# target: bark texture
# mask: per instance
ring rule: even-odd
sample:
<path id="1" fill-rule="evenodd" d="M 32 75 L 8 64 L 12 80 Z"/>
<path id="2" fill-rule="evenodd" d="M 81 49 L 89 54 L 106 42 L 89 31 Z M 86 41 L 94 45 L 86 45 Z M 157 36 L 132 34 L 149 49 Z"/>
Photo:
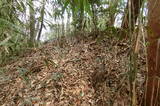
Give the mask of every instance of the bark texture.
<path id="1" fill-rule="evenodd" d="M 148 22 L 148 45 L 147 49 L 148 57 L 148 73 L 147 86 L 145 98 L 143 106 L 160 106 L 160 0 L 148 0 L 148 7 L 149 11 Z"/>

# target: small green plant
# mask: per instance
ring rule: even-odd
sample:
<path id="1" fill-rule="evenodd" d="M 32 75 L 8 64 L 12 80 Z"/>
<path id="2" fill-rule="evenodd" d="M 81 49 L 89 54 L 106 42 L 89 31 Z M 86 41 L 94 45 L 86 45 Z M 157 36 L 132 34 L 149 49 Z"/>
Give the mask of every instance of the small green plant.
<path id="1" fill-rule="evenodd" d="M 52 79 L 56 81 L 61 79 L 63 76 L 63 74 L 59 72 L 54 73 L 52 75 Z"/>
<path id="2" fill-rule="evenodd" d="M 22 78 L 25 82 L 25 83 L 29 84 L 30 80 L 28 76 L 27 75 L 31 72 L 25 68 L 19 68 L 17 69 L 18 71 L 21 79 Z"/>

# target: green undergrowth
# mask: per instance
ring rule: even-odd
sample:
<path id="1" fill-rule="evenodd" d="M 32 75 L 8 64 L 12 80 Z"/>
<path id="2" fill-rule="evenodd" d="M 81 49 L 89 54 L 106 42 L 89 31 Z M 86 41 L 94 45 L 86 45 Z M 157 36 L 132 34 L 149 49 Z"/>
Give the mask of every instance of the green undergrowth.
<path id="1" fill-rule="evenodd" d="M 28 52 L 32 52 L 32 49 L 40 47 L 42 45 L 44 45 L 48 43 L 49 42 L 53 42 L 58 41 L 60 45 L 61 44 L 65 43 L 65 40 L 63 40 L 64 36 L 58 38 L 54 38 L 53 40 L 46 41 L 44 44 L 38 43 L 32 44 L 28 42 L 21 40 L 23 41 L 16 41 L 16 42 L 12 40 L 13 41 L 9 41 L 6 45 L 1 47 L 0 49 L 3 49 L 0 52 L 0 67 L 6 65 L 6 64 L 10 64 L 22 57 L 24 57 L 28 54 L 30 53 Z M 83 33 L 81 32 L 77 32 L 73 34 L 73 32 L 71 35 L 65 36 L 66 39 L 70 38 L 74 38 L 78 39 L 77 42 L 78 44 L 78 40 L 82 39 L 86 39 L 86 37 L 91 37 L 93 39 L 97 39 L 95 40 L 99 43 L 106 39 L 107 38 L 112 38 L 110 39 L 115 38 L 121 40 L 122 38 L 123 37 L 119 36 L 120 32 L 122 32 L 119 28 L 111 27 L 107 27 L 105 30 L 101 31 L 84 32 Z M 71 41 L 72 43 L 72 40 Z"/>
<path id="2" fill-rule="evenodd" d="M 8 43 L 2 46 L 0 46 L 0 67 L 18 60 L 19 58 L 24 57 L 25 57 L 25 55 L 33 49 L 39 47 L 40 44 L 39 43 L 33 44 L 32 44 L 25 42 L 21 41 L 23 42 L 18 41 L 20 42 L 16 42 L 10 41 L 11 42 L 6 42 Z"/>

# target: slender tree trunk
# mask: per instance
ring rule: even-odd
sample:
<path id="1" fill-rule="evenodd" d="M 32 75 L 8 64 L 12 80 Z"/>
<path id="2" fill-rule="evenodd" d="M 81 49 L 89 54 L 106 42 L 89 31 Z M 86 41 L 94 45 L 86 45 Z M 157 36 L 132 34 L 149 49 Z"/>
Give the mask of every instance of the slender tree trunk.
<path id="1" fill-rule="evenodd" d="M 61 28 L 61 33 L 62 31 L 61 36 L 65 36 L 65 26 L 64 19 L 62 19 Z"/>
<path id="2" fill-rule="evenodd" d="M 69 35 L 71 31 L 70 26 L 70 16 L 71 18 L 70 14 L 68 14 L 66 27 L 66 34 Z"/>
<path id="3" fill-rule="evenodd" d="M 77 16 L 78 16 L 77 19 L 78 23 L 77 21 L 78 24 L 77 29 L 81 31 L 82 29 L 83 31 L 83 24 L 84 16 L 84 12 L 82 11 L 84 11 L 82 7 L 82 10 L 80 10 Z"/>
<path id="4" fill-rule="evenodd" d="M 73 10 L 72 11 L 72 18 L 73 20 L 74 32 L 78 31 L 77 30 L 77 17 Z"/>
<path id="5" fill-rule="evenodd" d="M 97 18 L 96 14 L 97 14 L 96 8 L 93 2 L 91 5 L 91 7 L 93 16 L 92 17 L 94 27 L 94 31 L 97 31 L 98 30 L 97 25 Z"/>
<path id="6" fill-rule="evenodd" d="M 143 0 L 128 0 L 128 1 L 125 12 L 122 22 L 121 26 L 123 30 L 124 29 L 128 29 L 130 26 L 132 30 L 133 30 L 136 23 L 136 21 L 140 12 L 140 9 L 142 5 Z M 129 1 L 131 1 L 131 8 L 130 6 L 131 10 L 131 12 L 130 10 L 131 14 L 131 18 L 129 15 Z M 132 19 L 129 19 L 130 18 Z M 130 20 L 132 21 L 129 21 Z"/>
<path id="7" fill-rule="evenodd" d="M 42 31 L 44 24 L 44 19 L 45 7 L 45 0 L 43 0 L 43 6 L 41 12 L 41 24 L 38 35 L 37 40 L 40 41 L 40 39 Z"/>
<path id="8" fill-rule="evenodd" d="M 30 0 L 29 12 L 30 14 L 30 42 L 33 43 L 34 43 L 35 37 L 35 22 L 36 24 L 35 18 L 35 14 L 34 5 L 32 0 Z"/>
<path id="9" fill-rule="evenodd" d="M 147 88 L 145 94 L 145 99 L 143 103 L 144 106 L 160 106 L 160 0 L 148 0 L 149 15 L 148 18 L 148 43 L 149 41 L 147 49 L 148 57 L 147 56 L 148 62 L 148 69 L 147 84 Z"/>

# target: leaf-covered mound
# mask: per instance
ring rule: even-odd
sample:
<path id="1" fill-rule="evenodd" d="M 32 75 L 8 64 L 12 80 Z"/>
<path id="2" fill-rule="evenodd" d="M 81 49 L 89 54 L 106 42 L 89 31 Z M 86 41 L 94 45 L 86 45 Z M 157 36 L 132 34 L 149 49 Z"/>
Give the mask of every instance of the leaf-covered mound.
<path id="1" fill-rule="evenodd" d="M 102 40 L 98 39 L 93 39 L 89 37 L 81 38 L 74 38 L 62 38 L 46 44 L 40 48 L 34 49 L 31 51 L 24 57 L 13 63 L 1 68 L 0 75 L 0 105 L 7 106 L 27 106 L 31 105 L 40 106 L 114 106 L 127 106 L 131 102 L 130 97 L 130 87 L 128 78 L 129 56 L 129 51 L 130 47 L 127 41 L 119 41 L 114 38 L 109 38 L 107 37 Z M 144 70 L 145 62 L 141 55 L 138 61 L 139 70 L 138 70 L 136 82 L 136 89 L 137 95 L 141 97 L 143 92 L 144 76 Z M 142 99 L 138 98 L 138 102 Z"/>

